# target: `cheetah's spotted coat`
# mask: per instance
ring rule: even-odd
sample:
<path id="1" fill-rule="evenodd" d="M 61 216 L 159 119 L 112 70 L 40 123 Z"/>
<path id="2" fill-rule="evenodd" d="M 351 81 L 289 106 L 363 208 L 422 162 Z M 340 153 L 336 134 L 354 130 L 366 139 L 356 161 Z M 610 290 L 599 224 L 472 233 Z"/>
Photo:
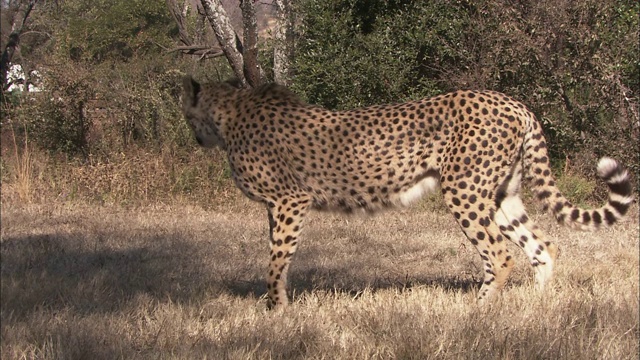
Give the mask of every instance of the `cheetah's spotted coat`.
<path id="1" fill-rule="evenodd" d="M 585 210 L 572 206 L 558 190 L 551 175 L 543 131 L 535 116 L 522 104 L 500 93 L 489 91 L 458 91 L 427 99 L 392 105 L 382 105 L 347 111 L 333 111 L 303 103 L 285 88 L 277 85 L 267 85 L 254 90 L 237 89 L 227 83 L 200 84 L 188 76 L 184 80 L 183 112 L 200 145 L 207 147 L 218 146 L 226 151 L 235 183 L 248 197 L 266 205 L 271 233 L 271 248 L 267 282 L 270 305 L 279 307 L 287 304 L 286 275 L 292 256 L 296 250 L 305 215 L 311 208 L 350 211 L 357 209 L 372 211 L 398 205 L 406 205 L 439 186 L 447 205 L 469 240 L 477 249 L 484 264 L 484 281 L 478 295 L 479 301 L 486 301 L 502 287 L 515 263 L 506 246 L 506 239 L 518 244 L 525 252 L 535 270 L 537 286 L 542 288 L 551 277 L 557 250 L 555 245 L 548 241 L 527 215 L 519 195 L 522 176 L 529 180 L 535 195 L 561 222 L 587 231 L 612 224 L 623 217 L 632 201 L 632 189 L 627 171 L 613 159 L 603 157 L 598 165 L 598 174 L 610 187 L 609 201 L 597 210 Z"/>

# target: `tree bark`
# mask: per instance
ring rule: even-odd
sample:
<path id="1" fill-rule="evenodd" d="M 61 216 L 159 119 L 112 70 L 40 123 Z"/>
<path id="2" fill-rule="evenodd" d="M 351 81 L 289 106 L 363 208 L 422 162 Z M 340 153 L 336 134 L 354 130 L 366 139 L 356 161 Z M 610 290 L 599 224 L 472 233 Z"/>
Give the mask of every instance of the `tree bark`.
<path id="1" fill-rule="evenodd" d="M 180 52 L 187 55 L 194 55 L 199 56 L 199 60 L 206 58 L 211 58 L 225 56 L 220 47 L 205 45 L 203 41 L 205 32 L 203 27 L 197 30 L 193 36 L 189 32 L 186 25 L 189 14 L 190 2 L 184 0 L 184 4 L 180 5 L 177 0 L 166 0 L 167 5 L 178 27 L 178 37 L 183 45 L 175 47 L 174 49 L 167 49 L 168 52 Z M 199 6 L 197 6 L 198 26 L 201 22 L 200 16 L 204 17 Z"/>
<path id="2" fill-rule="evenodd" d="M 6 91 L 9 85 L 7 82 L 8 67 L 12 60 L 15 51 L 19 48 L 20 36 L 22 34 L 24 26 L 28 18 L 30 13 L 37 2 L 37 0 L 29 0 L 31 1 L 21 3 L 16 14 L 15 15 L 12 26 L 12 30 L 7 41 L 5 48 L 4 48 L 0 57 L 0 74 L 2 85 L 2 92 Z"/>
<path id="3" fill-rule="evenodd" d="M 244 63 L 242 45 L 238 36 L 231 25 L 228 15 L 224 9 L 220 0 L 201 0 L 204 12 L 211 25 L 223 51 L 235 75 L 242 86 L 247 86 L 247 81 L 244 72 Z"/>
<path id="4" fill-rule="evenodd" d="M 178 33 L 180 41 L 186 46 L 192 46 L 193 42 L 191 36 L 188 32 L 185 24 L 186 22 L 186 17 L 188 13 L 188 2 L 186 2 L 182 8 L 178 5 L 177 0 L 166 0 L 166 4 L 178 27 Z"/>
<path id="5" fill-rule="evenodd" d="M 206 27 L 207 21 L 206 15 L 202 6 L 201 2 L 196 2 L 197 15 L 197 19 L 195 33 L 194 38 L 196 43 L 206 44 L 207 42 L 206 30 L 207 26 Z"/>
<path id="6" fill-rule="evenodd" d="M 244 68 L 244 73 L 249 86 L 255 88 L 259 86 L 262 80 L 262 70 L 258 62 L 258 30 L 256 13 L 253 0 L 241 0 L 240 6 L 242 11 L 243 21 L 243 38 L 244 44 L 243 48 Z"/>
<path id="7" fill-rule="evenodd" d="M 293 23 L 293 14 L 292 5 L 290 0 L 275 0 L 276 8 L 276 25 L 274 33 L 275 42 L 274 51 L 274 81 L 279 84 L 289 86 L 291 78 L 290 67 L 290 62 L 293 56 L 293 36 L 294 32 Z"/>
<path id="8" fill-rule="evenodd" d="M 186 25 L 186 18 L 188 11 L 188 5 L 179 6 L 179 0 L 166 0 L 167 5 L 178 26 L 180 42 L 185 46 L 179 46 L 168 51 L 179 51 L 186 54 L 199 55 L 203 57 L 214 57 L 224 55 L 228 61 L 241 86 L 246 87 L 256 87 L 260 85 L 264 76 L 258 61 L 258 27 L 254 0 L 240 0 L 240 7 L 242 11 L 243 25 L 243 42 L 233 28 L 229 17 L 220 0 L 200 0 L 197 8 L 198 14 L 203 14 L 209 22 L 212 28 L 220 47 L 211 47 L 203 45 L 199 45 L 198 36 L 204 37 L 204 29 L 199 29 L 194 37 L 189 34 Z"/>

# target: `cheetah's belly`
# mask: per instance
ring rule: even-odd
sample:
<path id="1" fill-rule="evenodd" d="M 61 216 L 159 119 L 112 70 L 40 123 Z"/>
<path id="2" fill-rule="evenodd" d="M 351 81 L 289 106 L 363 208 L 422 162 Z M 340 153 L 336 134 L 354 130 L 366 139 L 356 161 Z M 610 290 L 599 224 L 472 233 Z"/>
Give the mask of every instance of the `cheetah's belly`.
<path id="1" fill-rule="evenodd" d="M 395 195 L 391 197 L 392 202 L 403 206 L 407 206 L 422 198 L 424 196 L 429 193 L 434 192 L 438 189 L 440 184 L 438 178 L 434 176 L 427 176 L 406 190 Z"/>

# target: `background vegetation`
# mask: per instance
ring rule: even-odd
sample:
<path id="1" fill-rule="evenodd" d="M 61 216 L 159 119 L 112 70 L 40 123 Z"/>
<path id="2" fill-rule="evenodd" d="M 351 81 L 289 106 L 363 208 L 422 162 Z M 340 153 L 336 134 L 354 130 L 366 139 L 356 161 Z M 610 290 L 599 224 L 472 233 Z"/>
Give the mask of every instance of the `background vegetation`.
<path id="1" fill-rule="evenodd" d="M 542 297 L 534 292 L 528 260 L 514 245 L 511 249 L 518 264 L 501 296 L 493 305 L 480 310 L 474 302 L 482 271 L 474 248 L 467 244 L 451 216 L 437 202 L 424 202 L 415 208 L 368 219 L 312 213 L 290 273 L 293 305 L 284 312 L 266 312 L 265 281 L 268 229 L 263 209 L 238 195 L 221 152 L 197 147 L 180 113 L 180 76 L 189 73 L 204 81 L 222 80 L 233 74 L 225 58 L 205 56 L 214 43 L 210 27 L 191 10 L 180 28 L 163 0 L 39 0 L 28 18 L 14 62 L 40 73 L 43 91 L 36 93 L 3 93 L 0 105 L 0 162 L 2 214 L 0 232 L 0 358 L 5 359 L 147 359 L 151 358 L 274 359 L 481 359 L 637 359 L 640 350 L 638 220 L 593 234 L 559 227 L 533 211 L 531 215 L 561 248 L 554 284 Z M 562 191 L 579 204 L 601 202 L 594 178 L 596 158 L 605 155 L 618 157 L 638 175 L 640 68 L 638 44 L 638 1 L 593 0 L 504 1 L 294 0 L 294 46 L 285 52 L 291 56 L 291 86 L 304 100 L 337 109 L 418 98 L 460 88 L 486 88 L 502 91 L 528 104 L 544 125 Z M 195 56 L 172 50 L 186 30 L 199 34 L 191 39 L 209 41 Z M 260 37 L 261 65 L 267 77 L 272 78 L 274 40 Z M 11 30 L 11 7 L 27 0 L 2 0 L 2 49 Z M 639 209 L 634 204 L 631 217 L 637 219 Z"/>
<path id="2" fill-rule="evenodd" d="M 589 199 L 593 186 L 578 179 L 593 179 L 596 158 L 606 155 L 621 159 L 635 174 L 639 170 L 638 151 L 640 129 L 638 107 L 640 68 L 638 44 L 638 17 L 640 6 L 637 1 L 520 1 L 484 0 L 472 1 L 307 0 L 296 2 L 295 50 L 291 59 L 292 89 L 309 102 L 340 109 L 425 97 L 460 88 L 485 88 L 501 91 L 525 102 L 544 124 L 554 165 L 570 176 L 567 190 Z M 163 0 L 111 1 L 70 0 L 62 2 L 38 2 L 32 12 L 16 60 L 28 71 L 36 69 L 42 74 L 43 93 L 4 94 L 2 105 L 2 171 L 4 188 L 3 199 L 18 196 L 11 184 L 28 179 L 34 184 L 28 188 L 50 197 L 60 197 L 69 192 L 82 199 L 121 202 L 156 201 L 166 196 L 188 198 L 195 187 L 213 196 L 226 172 L 223 157 L 196 148 L 179 112 L 179 77 L 186 72 L 205 80 L 221 80 L 232 74 L 225 59 L 193 56 L 167 51 L 178 42 L 178 28 Z M 269 54 L 273 42 L 261 37 L 262 66 L 271 77 Z M 27 168 L 31 167 L 30 177 L 18 173 L 24 166 L 24 151 L 30 151 Z M 149 180 L 131 190 L 131 176 Z M 110 179 L 104 183 L 92 181 L 95 177 Z M 197 29 L 196 17 L 187 27 Z M 78 172 L 87 178 L 69 178 Z M 127 189 L 125 194 L 116 194 L 117 189 Z M 596 191 L 595 201 L 603 194 Z"/>
<path id="3" fill-rule="evenodd" d="M 553 160 L 559 165 L 570 159 L 578 174 L 591 176 L 595 158 L 608 154 L 620 158 L 638 171 L 637 153 L 639 137 L 638 102 L 640 70 L 638 46 L 638 3 L 630 1 L 490 1 L 390 1 L 375 0 L 347 1 L 304 1 L 302 33 L 298 46 L 294 88 L 311 102 L 331 107 L 344 108 L 419 98 L 461 88 L 494 89 L 513 96 L 528 105 L 543 123 Z"/>

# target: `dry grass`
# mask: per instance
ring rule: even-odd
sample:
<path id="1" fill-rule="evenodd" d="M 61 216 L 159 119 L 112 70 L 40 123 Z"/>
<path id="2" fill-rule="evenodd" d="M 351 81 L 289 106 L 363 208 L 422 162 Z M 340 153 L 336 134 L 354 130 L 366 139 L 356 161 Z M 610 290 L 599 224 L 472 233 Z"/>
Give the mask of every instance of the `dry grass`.
<path id="1" fill-rule="evenodd" d="M 114 207 L 3 204 L 1 249 L 2 261 L 1 358 L 6 359 L 113 359 L 117 358 L 156 359 L 336 359 L 637 359 L 639 334 L 639 256 L 637 208 L 633 209 L 632 220 L 613 229 L 592 233 L 579 233 L 551 224 L 550 217 L 535 217 L 544 229 L 562 247 L 554 287 L 542 296 L 532 288 L 532 272 L 519 250 L 516 257 L 518 265 L 501 297 L 491 306 L 479 309 L 473 300 L 480 276 L 480 264 L 474 249 L 463 241 L 462 234 L 449 215 L 416 209 L 367 218 L 314 214 L 308 221 L 301 247 L 292 264 L 291 287 L 294 293 L 293 304 L 283 312 L 266 312 L 264 273 L 267 261 L 267 225 L 262 208 L 243 200 L 226 213 L 181 206 L 126 210 Z"/>
<path id="2" fill-rule="evenodd" d="M 28 138 L 28 133 L 25 135 L 23 143 L 19 146 L 19 142 L 16 138 L 15 133 L 12 132 L 13 152 L 14 150 L 13 164 L 15 177 L 12 183 L 15 195 L 16 195 L 20 202 L 31 202 L 33 173 L 32 175 L 33 163 Z M 4 176 L 4 165 L 3 167 L 3 178 Z"/>
<path id="3" fill-rule="evenodd" d="M 115 153 L 99 156 L 90 156 L 85 159 L 67 159 L 62 156 L 52 155 L 22 141 L 15 142 L 14 136 L 12 146 L 2 146 L 1 166 L 2 172 L 2 189 L 1 198 L 3 203 L 47 203 L 51 201 L 71 203 L 79 202 L 97 205 L 116 205 L 132 207 L 147 204 L 196 204 L 204 208 L 217 209 L 233 200 L 237 197 L 223 153 L 219 151 L 207 151 L 198 148 L 181 150 L 168 148 L 158 150 L 132 149 L 126 153 Z M 3 135 L 3 139 L 11 139 L 12 131 L 6 131 Z"/>

